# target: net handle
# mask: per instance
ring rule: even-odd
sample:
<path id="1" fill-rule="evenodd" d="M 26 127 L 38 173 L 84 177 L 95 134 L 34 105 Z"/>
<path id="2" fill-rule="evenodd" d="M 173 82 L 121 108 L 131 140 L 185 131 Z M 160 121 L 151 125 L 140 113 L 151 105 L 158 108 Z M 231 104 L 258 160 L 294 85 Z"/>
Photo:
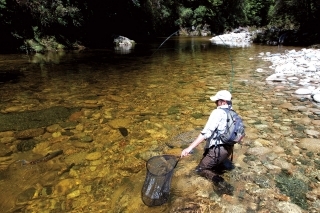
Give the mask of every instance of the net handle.
<path id="1" fill-rule="evenodd" d="M 173 168 L 174 169 L 175 169 L 177 165 L 181 158 L 181 156 L 175 156 L 178 158 L 176 163 Z"/>

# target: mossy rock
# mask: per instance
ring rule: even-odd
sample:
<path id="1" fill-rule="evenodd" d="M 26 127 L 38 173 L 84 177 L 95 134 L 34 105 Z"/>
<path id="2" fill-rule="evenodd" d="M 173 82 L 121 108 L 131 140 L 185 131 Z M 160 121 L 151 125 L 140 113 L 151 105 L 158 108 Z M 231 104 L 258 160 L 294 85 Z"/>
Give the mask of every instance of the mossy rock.
<path id="1" fill-rule="evenodd" d="M 196 119 L 198 119 L 202 117 L 204 115 L 201 113 L 193 113 L 192 116 L 193 117 Z"/>
<path id="2" fill-rule="evenodd" d="M 314 160 L 315 166 L 315 168 L 319 170 L 320 168 L 320 160 Z"/>
<path id="3" fill-rule="evenodd" d="M 168 109 L 167 113 L 170 115 L 177 114 L 179 113 L 179 106 L 172 106 Z"/>
<path id="4" fill-rule="evenodd" d="M 257 157 L 253 155 L 248 155 L 244 157 L 243 160 L 246 164 L 247 163 L 250 161 L 254 161 L 257 160 Z"/>
<path id="5" fill-rule="evenodd" d="M 307 152 L 306 155 L 310 158 L 312 158 L 314 155 L 314 153 L 312 152 Z"/>
<path id="6" fill-rule="evenodd" d="M 309 160 L 301 157 L 297 159 L 300 163 L 301 161 L 301 164 L 305 165 L 309 165 L 310 164 L 310 160 Z"/>
<path id="7" fill-rule="evenodd" d="M 198 99 L 198 102 L 206 102 L 207 99 L 205 98 L 202 98 Z"/>
<path id="8" fill-rule="evenodd" d="M 306 195 L 309 189 L 308 188 L 308 183 L 307 183 L 302 180 L 289 175 L 284 172 L 282 172 L 276 177 L 275 182 L 276 180 L 276 185 L 280 190 L 283 194 L 285 194 L 291 198 L 291 201 L 299 206 L 304 209 L 308 209 L 308 205 Z"/>
<path id="9" fill-rule="evenodd" d="M 29 139 L 31 140 L 24 140 L 20 141 L 17 145 L 17 150 L 22 152 L 31 150 L 35 147 L 36 143 L 37 142 L 33 139 Z"/>
<path id="10" fill-rule="evenodd" d="M 269 188 L 271 187 L 270 178 L 264 175 L 259 175 L 254 177 L 254 182 L 262 188 Z"/>
<path id="11" fill-rule="evenodd" d="M 54 124 L 64 122 L 74 112 L 79 110 L 79 108 L 67 108 L 59 106 L 53 107 L 37 111 L 29 111 L 14 113 L 0 114 L 0 132 L 6 131 L 10 131 L 14 130 L 18 131 L 37 128 L 44 127 Z"/>

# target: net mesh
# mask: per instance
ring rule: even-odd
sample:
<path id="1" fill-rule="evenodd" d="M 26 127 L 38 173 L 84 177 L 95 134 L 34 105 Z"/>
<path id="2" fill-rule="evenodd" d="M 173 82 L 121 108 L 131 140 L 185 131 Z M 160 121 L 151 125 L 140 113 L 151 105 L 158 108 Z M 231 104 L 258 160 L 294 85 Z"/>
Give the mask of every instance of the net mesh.
<path id="1" fill-rule="evenodd" d="M 168 201 L 170 193 L 170 186 L 173 173 L 175 167 L 178 161 L 178 157 L 171 155 L 164 155 L 160 156 L 156 156 L 151 158 L 147 161 L 147 172 L 145 181 L 142 190 L 142 199 L 145 205 L 150 206 L 158 206 L 163 204 Z"/>

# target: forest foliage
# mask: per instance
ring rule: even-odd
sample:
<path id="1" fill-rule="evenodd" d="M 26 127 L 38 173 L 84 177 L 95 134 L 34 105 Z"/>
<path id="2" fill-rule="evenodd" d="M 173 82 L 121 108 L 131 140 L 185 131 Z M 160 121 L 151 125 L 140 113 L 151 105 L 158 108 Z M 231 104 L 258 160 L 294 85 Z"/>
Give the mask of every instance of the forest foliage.
<path id="1" fill-rule="evenodd" d="M 31 50 L 40 51 L 51 49 L 68 48 L 82 45 L 94 47 L 103 47 L 108 44 L 114 36 L 121 35 L 129 37 L 135 40 L 169 35 L 173 32 L 182 29 L 196 29 L 207 28 L 214 34 L 220 34 L 242 26 L 258 28 L 279 28 L 283 30 L 300 30 L 317 36 L 320 30 L 316 25 L 320 20 L 320 0 L 314 0 L 119 0 L 115 1 L 97 0 L 84 1 L 76 0 L 0 0 L 0 46 L 2 51 L 19 48 L 25 51 Z"/>

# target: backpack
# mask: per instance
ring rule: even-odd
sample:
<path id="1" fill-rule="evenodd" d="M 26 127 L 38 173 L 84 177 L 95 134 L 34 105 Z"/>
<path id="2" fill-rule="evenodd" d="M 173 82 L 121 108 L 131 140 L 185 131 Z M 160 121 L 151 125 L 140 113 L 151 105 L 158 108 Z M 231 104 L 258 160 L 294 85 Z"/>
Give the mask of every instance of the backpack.
<path id="1" fill-rule="evenodd" d="M 225 132 L 219 135 L 220 139 L 224 144 L 229 145 L 233 145 L 237 143 L 240 143 L 242 139 L 245 135 L 245 128 L 243 122 L 241 118 L 234 110 L 227 108 L 220 108 L 222 109 L 226 112 L 227 116 L 227 124 Z"/>

